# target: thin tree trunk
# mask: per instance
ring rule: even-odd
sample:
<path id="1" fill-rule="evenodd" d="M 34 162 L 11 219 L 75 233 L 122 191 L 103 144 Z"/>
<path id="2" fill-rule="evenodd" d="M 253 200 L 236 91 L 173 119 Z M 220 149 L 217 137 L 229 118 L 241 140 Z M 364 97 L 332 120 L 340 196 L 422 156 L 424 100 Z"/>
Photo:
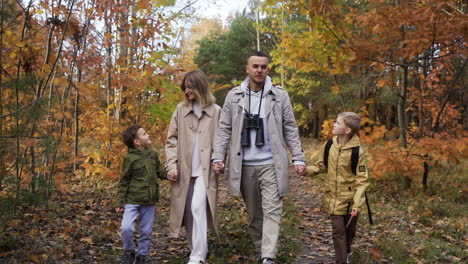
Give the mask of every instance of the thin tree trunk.
<path id="1" fill-rule="evenodd" d="M 406 101 L 408 86 L 408 66 L 406 65 L 404 66 L 403 67 L 402 76 L 402 80 L 400 90 L 398 104 L 398 121 L 400 133 L 400 138 L 402 146 L 402 147 L 407 148 L 406 127 L 407 122 L 406 121 L 406 116 L 405 112 L 406 106 Z"/>
<path id="2" fill-rule="evenodd" d="M 21 163 L 20 148 L 19 122 L 20 117 L 18 113 L 15 116 L 16 137 L 15 150 L 16 162 L 15 166 L 16 172 L 16 192 L 13 210 L 13 214 L 16 215 L 16 207 L 19 200 L 21 182 L 20 163 Z M 18 58 L 17 65 L 16 74 L 15 97 L 16 95 L 15 111 L 18 112 L 19 110 L 19 86 L 21 63 L 21 58 Z M 29 11 L 33 1 L 31 0 L 28 5 L 25 11 L 25 17 L 24 22 L 22 28 L 21 39 L 19 40 L 23 43 L 25 37 L 26 29 L 26 25 L 29 21 L 30 17 Z M 19 48 L 18 54 L 22 54 L 22 45 Z"/>
<path id="3" fill-rule="evenodd" d="M 111 80 L 112 59 L 112 44 L 110 41 L 106 41 L 106 77 L 107 75 L 106 82 L 106 98 L 107 106 L 108 110 L 111 103 L 111 84 L 112 78 Z M 112 23 L 110 23 L 109 18 L 109 17 L 111 10 L 108 10 L 109 14 L 105 14 L 105 21 L 106 35 L 109 36 L 112 34 Z M 112 116 L 112 113 L 109 112 L 108 117 Z M 115 112 L 115 108 L 114 106 L 114 110 Z"/>
<path id="4" fill-rule="evenodd" d="M 127 57 L 128 56 L 126 47 L 129 43 L 126 29 L 128 25 L 128 8 L 130 7 L 124 5 L 123 0 L 120 0 L 118 5 L 119 9 L 118 24 L 118 29 L 119 49 L 117 69 L 119 76 L 123 76 L 124 72 L 123 73 L 122 68 L 126 67 Z M 121 83 L 117 92 L 114 97 L 115 113 L 114 119 L 118 122 L 120 121 L 124 102 L 124 98 L 123 94 L 125 90 L 125 88 Z"/>
<path id="5" fill-rule="evenodd" d="M 425 193 L 428 189 L 428 182 L 429 170 L 429 166 L 427 162 L 424 162 L 424 169 L 422 181 L 423 186 L 423 190 Z"/>
<path id="6" fill-rule="evenodd" d="M 77 158 L 79 154 L 79 128 L 80 130 L 79 123 L 79 111 L 80 95 L 79 86 L 75 86 L 75 96 L 74 117 L 75 124 L 74 125 L 75 129 L 74 134 L 75 134 L 74 141 L 74 153 L 73 172 L 75 172 L 77 168 Z M 81 45 L 81 54 L 85 54 L 87 43 L 87 35 L 90 22 L 92 21 L 88 18 L 87 22 L 84 27 L 82 31 L 82 35 L 79 41 L 79 48 Z M 82 79 L 82 75 L 83 69 L 82 71 L 83 62 L 79 62 L 77 65 L 77 83 L 81 83 Z M 93 4 L 94 6 L 94 1 Z"/>
<path id="7" fill-rule="evenodd" d="M 400 90 L 399 98 L 398 103 L 398 120 L 400 135 L 401 144 L 403 148 L 407 148 L 406 128 L 407 126 L 406 115 L 405 111 L 406 107 L 406 101 L 408 86 L 408 66 L 404 63 L 402 74 L 402 82 Z M 411 184 L 411 179 L 406 175 L 402 175 L 403 187 L 405 190 L 410 188 Z"/>
<path id="8" fill-rule="evenodd" d="M 0 191 L 4 190 L 3 189 L 3 181 L 6 175 L 6 171 L 4 161 L 4 156 L 3 154 L 6 148 L 5 149 L 5 144 L 3 136 L 3 118 L 0 118 Z M 0 34 L 0 116 L 3 116 L 3 78 L 2 80 L 3 72 L 3 34 Z M 0 32 L 4 32 L 3 16 L 1 16 L 0 19 Z M 0 5 L 0 11 L 3 15 L 4 9 L 4 2 L 5 1 L 1 0 Z"/>
<path id="9" fill-rule="evenodd" d="M 256 30 L 256 35 L 257 51 L 260 51 L 260 40 L 259 23 L 259 4 L 257 0 L 255 3 L 255 10 Z"/>

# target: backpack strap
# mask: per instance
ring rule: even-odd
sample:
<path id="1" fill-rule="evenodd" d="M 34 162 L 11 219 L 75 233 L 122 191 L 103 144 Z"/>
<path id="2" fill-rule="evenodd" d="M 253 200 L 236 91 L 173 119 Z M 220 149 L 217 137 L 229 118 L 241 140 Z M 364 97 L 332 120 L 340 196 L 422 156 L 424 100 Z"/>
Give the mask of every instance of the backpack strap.
<path id="1" fill-rule="evenodd" d="M 356 175 L 358 160 L 359 162 L 359 152 L 360 146 L 357 146 L 352 148 L 351 161 L 351 168 L 354 175 Z"/>
<path id="2" fill-rule="evenodd" d="M 368 199 L 367 194 L 368 193 L 364 192 L 365 196 L 365 198 L 368 214 L 368 219 L 370 224 L 373 225 L 372 213 L 371 211 L 370 204 Z"/>
<path id="3" fill-rule="evenodd" d="M 327 140 L 324 151 L 324 164 L 327 169 L 328 169 L 328 161 L 330 149 L 333 143 L 333 139 L 328 139 L 330 140 Z"/>

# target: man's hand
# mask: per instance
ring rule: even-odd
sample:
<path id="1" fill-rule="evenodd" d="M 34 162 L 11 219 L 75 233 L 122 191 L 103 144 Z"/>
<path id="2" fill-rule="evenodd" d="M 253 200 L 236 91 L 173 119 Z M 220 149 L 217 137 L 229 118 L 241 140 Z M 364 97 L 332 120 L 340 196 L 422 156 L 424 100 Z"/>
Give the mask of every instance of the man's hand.
<path id="1" fill-rule="evenodd" d="M 306 166 L 304 165 L 294 165 L 295 170 L 297 174 L 302 176 L 305 175 L 306 171 Z"/>
<path id="2" fill-rule="evenodd" d="M 171 170 L 168 173 L 168 180 L 175 182 L 177 179 L 178 175 L 178 171 L 175 169 Z"/>
<path id="3" fill-rule="evenodd" d="M 216 174 L 219 174 L 224 172 L 224 163 L 222 162 L 214 162 L 212 165 L 212 167 Z"/>
<path id="4" fill-rule="evenodd" d="M 115 208 L 115 212 L 120 213 L 124 212 L 124 208 L 120 207 L 116 207 L 118 208 Z"/>
<path id="5" fill-rule="evenodd" d="M 352 216 L 354 217 L 358 215 L 359 213 L 359 211 L 357 210 L 352 210 L 351 215 Z"/>

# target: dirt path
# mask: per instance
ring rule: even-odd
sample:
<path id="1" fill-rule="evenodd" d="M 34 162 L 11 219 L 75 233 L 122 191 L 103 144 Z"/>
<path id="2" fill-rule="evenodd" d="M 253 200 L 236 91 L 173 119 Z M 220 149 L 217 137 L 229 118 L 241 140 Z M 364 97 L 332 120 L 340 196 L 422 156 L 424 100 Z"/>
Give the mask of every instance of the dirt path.
<path id="1" fill-rule="evenodd" d="M 322 195 L 320 191 L 320 186 L 307 177 L 303 177 L 292 174 L 290 177 L 290 185 L 289 198 L 293 200 L 297 209 L 297 213 L 301 220 L 299 227 L 301 231 L 300 238 L 302 242 L 302 249 L 293 263 L 298 264 L 323 263 L 333 263 L 333 259 L 334 253 L 331 238 L 331 224 L 329 218 L 325 213 L 320 210 Z"/>

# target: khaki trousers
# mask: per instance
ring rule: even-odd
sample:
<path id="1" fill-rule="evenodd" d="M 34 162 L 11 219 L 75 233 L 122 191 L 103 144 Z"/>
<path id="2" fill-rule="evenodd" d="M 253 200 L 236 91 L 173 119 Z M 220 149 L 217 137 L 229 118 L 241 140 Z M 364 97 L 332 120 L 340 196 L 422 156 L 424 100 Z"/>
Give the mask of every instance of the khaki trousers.
<path id="1" fill-rule="evenodd" d="M 352 218 L 350 224 L 346 229 L 346 226 L 351 216 L 352 215 L 331 215 L 332 229 L 332 235 L 335 252 L 335 260 L 337 264 L 342 264 L 347 263 L 347 254 L 351 253 L 351 245 L 356 233 L 358 215 Z"/>
<path id="2" fill-rule="evenodd" d="M 279 195 L 276 175 L 274 165 L 249 166 L 242 166 L 241 191 L 246 207 L 249 222 L 248 227 L 251 237 L 256 248 L 261 250 L 261 257 L 275 259 L 277 252 L 279 236 L 282 207 L 283 202 Z"/>

